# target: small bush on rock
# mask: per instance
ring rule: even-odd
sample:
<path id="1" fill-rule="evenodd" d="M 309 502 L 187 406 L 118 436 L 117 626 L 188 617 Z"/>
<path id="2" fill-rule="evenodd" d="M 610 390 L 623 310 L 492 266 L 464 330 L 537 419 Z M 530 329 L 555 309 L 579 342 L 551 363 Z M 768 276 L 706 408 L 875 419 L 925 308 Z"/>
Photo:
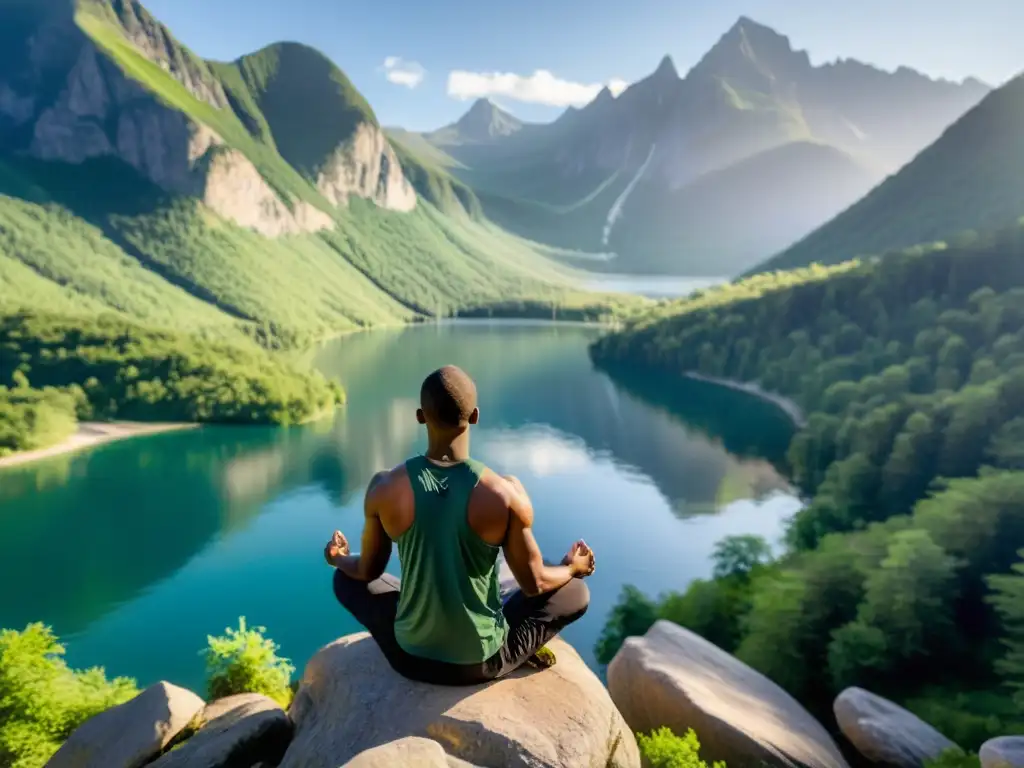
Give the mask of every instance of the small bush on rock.
<path id="1" fill-rule="evenodd" d="M 62 658 L 65 650 L 58 642 L 51 629 L 41 624 L 31 624 L 24 631 L 0 630 L 0 765 L 10 768 L 41 768 L 76 727 L 94 715 L 133 698 L 138 692 L 134 681 L 123 677 L 108 681 L 102 669 L 96 668 L 80 671 L 71 670 Z"/>
<path id="2" fill-rule="evenodd" d="M 289 704 L 293 695 L 290 681 L 294 668 L 287 660 L 277 656 L 278 646 L 264 635 L 265 627 L 247 628 L 245 617 L 240 617 L 238 629 L 227 628 L 223 637 L 208 636 L 208 646 L 205 652 L 208 681 L 208 695 L 211 700 L 242 693 L 257 693 L 267 696 L 286 708 Z"/>
<path id="3" fill-rule="evenodd" d="M 684 737 L 677 736 L 666 726 L 647 735 L 640 733 L 636 735 L 645 766 L 652 768 L 709 768 L 708 763 L 699 757 L 700 744 L 695 732 L 690 728 Z M 726 763 L 719 761 L 712 764 L 710 768 L 726 768 Z"/>

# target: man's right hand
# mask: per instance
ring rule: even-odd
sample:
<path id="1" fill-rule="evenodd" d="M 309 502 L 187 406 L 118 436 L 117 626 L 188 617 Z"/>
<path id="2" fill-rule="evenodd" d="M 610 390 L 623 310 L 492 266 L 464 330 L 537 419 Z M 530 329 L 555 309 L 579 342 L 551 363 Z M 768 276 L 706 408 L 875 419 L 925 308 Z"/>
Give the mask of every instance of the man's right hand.
<path id="1" fill-rule="evenodd" d="M 593 551 L 582 539 L 573 544 L 563 560 L 563 564 L 569 567 L 574 578 L 586 578 L 594 573 L 596 566 L 595 559 Z"/>

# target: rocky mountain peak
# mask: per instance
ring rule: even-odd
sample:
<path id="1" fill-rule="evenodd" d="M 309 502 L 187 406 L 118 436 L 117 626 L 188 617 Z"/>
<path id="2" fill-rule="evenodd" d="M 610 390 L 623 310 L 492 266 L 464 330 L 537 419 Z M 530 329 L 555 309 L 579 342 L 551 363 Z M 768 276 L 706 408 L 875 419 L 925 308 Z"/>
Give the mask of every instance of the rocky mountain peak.
<path id="1" fill-rule="evenodd" d="M 694 68 L 690 74 L 695 76 L 732 77 L 757 74 L 760 78 L 774 74 L 792 74 L 799 70 L 810 70 L 811 64 L 807 52 L 794 50 L 788 37 L 767 26 L 742 15 L 737 21 L 719 40 Z"/>
<path id="2" fill-rule="evenodd" d="M 662 79 L 678 79 L 679 75 L 671 56 L 665 55 L 661 60 L 657 68 L 652 76 Z"/>
<path id="3" fill-rule="evenodd" d="M 510 135 L 521 129 L 522 125 L 521 121 L 499 107 L 487 98 L 479 98 L 472 104 L 470 108 L 455 124 L 459 134 L 462 138 L 474 141 L 484 141 L 497 137 Z"/>

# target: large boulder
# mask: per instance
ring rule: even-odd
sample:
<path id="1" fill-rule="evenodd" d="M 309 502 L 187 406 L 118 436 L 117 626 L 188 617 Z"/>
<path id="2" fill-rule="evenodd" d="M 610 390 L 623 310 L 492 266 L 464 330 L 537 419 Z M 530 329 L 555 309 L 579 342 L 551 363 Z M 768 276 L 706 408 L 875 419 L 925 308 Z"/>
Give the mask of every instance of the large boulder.
<path id="1" fill-rule="evenodd" d="M 910 712 L 885 699 L 860 688 L 852 687 L 841 692 L 834 702 L 833 709 L 839 727 L 843 734 L 858 751 L 871 762 L 896 768 L 920 768 L 927 761 L 937 757 L 948 749 L 960 749 L 956 744 Z"/>
<path id="2" fill-rule="evenodd" d="M 1018 736 L 1006 736 L 988 740 L 982 746 L 979 752 L 980 761 L 983 768 L 1024 768 L 1024 737 Z"/>
<path id="3" fill-rule="evenodd" d="M 470 764 L 447 755 L 438 742 L 419 737 L 408 737 L 364 751 L 345 764 L 343 768 L 394 768 L 398 766 L 405 768 L 475 768 Z"/>
<path id="4" fill-rule="evenodd" d="M 256 694 L 241 694 L 217 700 L 203 709 L 199 716 L 199 730 L 181 746 L 167 753 L 151 764 L 152 768 L 230 768 L 234 766 L 249 766 L 263 759 L 275 764 L 283 755 L 291 739 L 292 725 L 287 715 L 279 705 L 267 697 Z"/>
<path id="5" fill-rule="evenodd" d="M 612 698 L 631 729 L 645 733 L 664 726 L 681 735 L 691 728 L 697 732 L 705 759 L 724 760 L 730 766 L 779 766 L 809 768 L 846 768 L 847 764 L 826 730 L 795 700 L 779 686 L 698 635 L 668 621 L 659 621 L 642 637 L 628 638 L 608 668 L 608 684 Z"/>
<path id="6" fill-rule="evenodd" d="M 640 768 L 637 743 L 602 685 L 571 646 L 557 639 L 549 645 L 558 657 L 555 667 L 541 671 L 525 669 L 489 685 L 470 687 L 440 687 L 409 681 L 393 671 L 370 636 L 365 633 L 342 638 L 323 649 L 309 661 L 290 714 L 295 724 L 295 735 L 280 768 L 336 768 L 363 752 L 413 735 L 431 739 L 440 745 L 446 754 L 482 768 L 574 768 L 597 765 L 609 768 Z"/>
<path id="7" fill-rule="evenodd" d="M 160 682 L 148 688 L 131 700 L 97 715 L 84 723 L 74 731 L 66 742 L 47 764 L 47 768 L 136 768 L 149 762 L 188 725 L 204 705 L 203 700 L 192 692 L 165 682 Z"/>

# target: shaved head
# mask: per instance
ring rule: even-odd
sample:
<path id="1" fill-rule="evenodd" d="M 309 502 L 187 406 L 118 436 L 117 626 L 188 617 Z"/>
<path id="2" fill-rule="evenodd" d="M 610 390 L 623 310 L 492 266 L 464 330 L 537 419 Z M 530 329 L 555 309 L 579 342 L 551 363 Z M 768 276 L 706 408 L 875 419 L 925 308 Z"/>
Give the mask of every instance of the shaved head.
<path id="1" fill-rule="evenodd" d="M 449 429 L 465 428 L 473 422 L 477 406 L 477 391 L 473 380 L 461 369 L 455 366 L 449 365 L 434 371 L 424 381 L 421 388 L 421 408 L 428 421 L 439 427 Z"/>

